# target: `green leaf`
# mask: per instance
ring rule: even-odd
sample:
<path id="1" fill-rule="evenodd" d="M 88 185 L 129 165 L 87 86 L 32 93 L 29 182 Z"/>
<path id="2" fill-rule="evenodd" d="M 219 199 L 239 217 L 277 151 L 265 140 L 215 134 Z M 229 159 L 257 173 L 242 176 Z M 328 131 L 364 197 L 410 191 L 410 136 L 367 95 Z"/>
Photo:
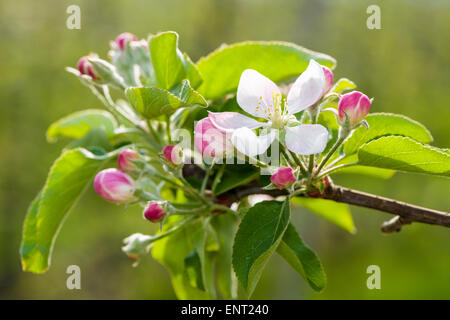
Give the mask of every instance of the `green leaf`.
<path id="1" fill-rule="evenodd" d="M 333 68 L 337 62 L 331 57 L 321 53 L 315 52 L 294 44 L 286 42 L 262 41 L 254 41 L 252 42 L 244 42 L 231 45 L 224 45 L 207 56 L 202 58 L 198 61 L 197 66 L 204 80 L 198 91 L 208 99 L 217 99 L 229 93 L 235 92 L 238 86 L 239 80 L 242 73 L 245 69 L 253 69 L 261 73 L 275 82 L 285 81 L 297 76 L 303 72 L 307 67 L 310 59 L 314 59 L 319 63 L 328 67 Z"/>
<path id="2" fill-rule="evenodd" d="M 82 111 L 73 113 L 51 124 L 47 131 L 47 140 L 50 142 L 55 142 L 60 137 L 66 137 L 76 139 L 84 137 L 91 129 L 100 127 L 103 128 L 107 135 L 110 136 L 114 134 L 114 131 L 117 127 L 117 123 L 114 117 L 108 111 L 93 109 L 89 109 Z"/>
<path id="3" fill-rule="evenodd" d="M 191 87 L 188 80 L 183 80 L 180 84 L 170 91 L 155 87 L 131 87 L 126 89 L 126 93 L 130 102 L 133 106 L 140 114 L 149 119 L 157 117 L 164 114 L 171 114 L 179 108 L 194 106 L 200 106 L 207 107 L 207 102 L 203 97 Z"/>
<path id="4" fill-rule="evenodd" d="M 167 268 L 171 275 L 172 283 L 175 292 L 178 298 L 183 300 L 190 299 L 211 299 L 212 297 L 208 292 L 196 286 L 199 282 L 193 281 L 192 269 L 190 276 L 186 268 L 185 260 L 195 249 L 202 264 L 201 249 L 203 239 L 207 236 L 202 236 L 204 223 L 198 219 L 197 221 L 177 232 L 154 243 L 152 250 L 152 257 Z M 164 225 L 163 232 L 169 230 L 173 224 L 179 222 L 180 216 L 171 216 L 168 221 Z M 205 285 L 204 276 L 202 273 L 202 281 Z M 212 266 L 208 264 L 208 266 L 212 271 Z"/>
<path id="5" fill-rule="evenodd" d="M 333 87 L 332 86 L 331 92 L 339 93 L 343 93 L 345 91 L 351 90 L 356 88 L 356 84 L 350 80 L 346 78 L 342 78 L 338 80 Z"/>
<path id="6" fill-rule="evenodd" d="M 42 190 L 30 207 L 27 214 L 24 225 L 21 249 L 22 262 L 23 270 L 38 273 L 46 272 L 50 264 L 52 250 L 58 232 L 67 214 L 86 187 L 95 175 L 105 164 L 112 156 L 113 154 L 98 156 L 84 149 L 73 149 L 65 152 L 57 159 L 50 170 L 47 180 Z"/>
<path id="7" fill-rule="evenodd" d="M 257 204 L 249 210 L 241 222 L 234 241 L 232 261 L 234 269 L 239 280 L 250 298 L 266 264 L 277 248 L 288 225 L 290 216 L 290 211 L 289 198 L 282 202 L 276 201 L 264 201 Z"/>
<path id="8" fill-rule="evenodd" d="M 216 231 L 218 238 L 220 248 L 217 253 L 216 262 L 216 268 L 217 286 L 219 291 L 223 298 L 228 299 L 235 299 L 237 296 L 237 280 L 233 273 L 232 264 L 232 260 L 233 244 L 231 240 L 235 234 L 237 226 L 237 219 L 235 216 L 228 214 L 222 214 L 214 217 L 211 223 Z"/>
<path id="9" fill-rule="evenodd" d="M 390 135 L 406 136 L 423 143 L 430 143 L 433 139 L 430 133 L 422 124 L 407 117 L 406 116 L 386 113 L 374 113 L 369 115 L 365 118 L 369 124 L 369 130 L 362 126 L 355 130 L 351 136 L 344 142 L 344 151 L 347 156 L 357 152 L 358 148 L 364 144 L 372 140 L 383 136 Z"/>
<path id="10" fill-rule="evenodd" d="M 407 137 L 393 136 L 387 136 L 372 141 L 362 146 L 358 152 L 359 164 L 363 165 L 396 170 L 400 171 L 421 173 L 445 176 L 450 177 L 450 154 L 441 149 L 420 143 Z"/>
<path id="11" fill-rule="evenodd" d="M 385 169 L 365 166 L 355 165 L 356 166 L 345 167 L 336 171 L 336 172 L 331 173 L 331 175 L 344 173 L 342 174 L 350 174 L 365 175 L 371 177 L 383 179 L 388 179 L 392 177 L 395 173 L 395 170 Z"/>
<path id="12" fill-rule="evenodd" d="M 289 224 L 284 234 L 281 242 L 277 250 L 278 253 L 307 281 L 314 290 L 320 292 L 326 287 L 326 275 L 322 265 L 319 259 L 313 250 L 312 250 L 304 243 L 292 224 Z"/>
<path id="13" fill-rule="evenodd" d="M 335 202 L 331 200 L 322 199 L 318 198 L 310 198 L 296 197 L 292 198 L 292 202 L 297 205 L 301 206 L 321 216 L 327 220 L 347 231 L 351 233 L 355 233 L 356 231 L 352 217 L 349 208 L 347 204 Z"/>
<path id="14" fill-rule="evenodd" d="M 219 195 L 236 187 L 250 182 L 255 179 L 260 175 L 260 170 L 251 165 L 247 165 L 242 164 L 238 165 L 227 165 L 224 173 L 222 177 L 221 181 L 217 186 L 214 194 Z"/>
<path id="15" fill-rule="evenodd" d="M 191 81 L 193 87 L 197 87 L 201 82 L 201 76 L 198 70 L 186 54 L 183 54 L 178 48 L 178 33 L 169 31 L 160 33 L 151 37 L 149 41 L 149 46 L 150 54 L 158 85 L 160 88 L 168 90 L 180 83 L 182 79 L 187 79 Z"/>
<path id="16" fill-rule="evenodd" d="M 185 257 L 184 261 L 185 265 L 185 271 L 187 275 L 188 280 L 191 286 L 195 287 L 201 290 L 204 290 L 204 287 L 202 275 L 202 265 L 199 254 L 198 254 L 196 249 L 193 249 L 193 250 L 189 255 Z"/>

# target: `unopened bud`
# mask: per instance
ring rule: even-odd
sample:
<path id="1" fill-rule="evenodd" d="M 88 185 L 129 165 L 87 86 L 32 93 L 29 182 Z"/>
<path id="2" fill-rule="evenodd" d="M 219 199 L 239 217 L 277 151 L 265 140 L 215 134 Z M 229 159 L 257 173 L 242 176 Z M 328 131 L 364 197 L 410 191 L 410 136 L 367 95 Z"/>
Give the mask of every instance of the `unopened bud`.
<path id="1" fill-rule="evenodd" d="M 116 44 L 119 49 L 123 51 L 125 50 L 127 45 L 132 41 L 136 41 L 137 39 L 137 38 L 134 34 L 126 32 L 119 35 L 118 35 L 115 41 Z"/>
<path id="2" fill-rule="evenodd" d="M 110 168 L 101 171 L 97 174 L 94 180 L 94 188 L 97 193 L 102 197 L 108 201 L 115 203 L 121 203 L 128 202 L 134 199 L 134 194 L 136 187 L 134 180 L 131 177 L 119 170 L 114 168 Z"/>
<path id="3" fill-rule="evenodd" d="M 91 78 L 95 80 L 100 78 L 96 72 L 95 73 L 92 63 L 87 59 L 91 57 L 89 56 L 85 56 L 81 58 L 80 58 L 77 64 L 77 68 L 80 73 L 86 75 L 90 76 Z M 90 56 L 93 57 L 94 57 L 94 55 Z"/>
<path id="4" fill-rule="evenodd" d="M 270 179 L 273 184 L 279 189 L 281 190 L 286 188 L 290 186 L 295 182 L 296 182 L 296 178 L 294 174 L 293 169 L 289 167 L 280 167 L 271 177 Z"/>
<path id="5" fill-rule="evenodd" d="M 121 151 L 118 157 L 118 166 L 120 170 L 127 173 L 132 173 L 139 169 L 138 168 L 135 162 L 136 161 L 141 159 L 141 157 L 138 153 L 138 152 L 133 149 L 126 149 Z"/>
<path id="6" fill-rule="evenodd" d="M 370 107 L 371 103 L 370 99 L 364 94 L 358 91 L 354 91 L 343 95 L 339 102 L 338 107 L 338 118 L 340 123 L 343 124 L 346 122 L 348 122 L 352 128 L 353 127 L 358 124 L 362 122 L 369 112 Z"/>
<path id="7" fill-rule="evenodd" d="M 162 203 L 158 202 L 150 202 L 147 206 L 144 211 L 144 218 L 152 222 L 160 222 L 167 214 L 163 207 L 162 208 Z"/>
<path id="8" fill-rule="evenodd" d="M 122 248 L 122 250 L 130 259 L 135 260 L 147 253 L 148 253 L 150 245 L 152 241 L 152 236 L 144 235 L 140 233 L 135 233 L 124 239 L 124 244 L 125 244 Z"/>
<path id="9" fill-rule="evenodd" d="M 177 166 L 183 163 L 183 153 L 182 149 L 178 146 L 174 145 L 169 145 L 164 147 L 162 151 L 164 159 L 170 163 L 175 166 Z"/>
<path id="10" fill-rule="evenodd" d="M 212 158 L 222 158 L 234 152 L 234 147 L 231 141 L 231 135 L 230 135 L 216 127 L 213 123 L 210 118 L 205 118 L 196 123 L 194 132 L 195 140 L 195 146 L 198 151 L 205 157 Z"/>

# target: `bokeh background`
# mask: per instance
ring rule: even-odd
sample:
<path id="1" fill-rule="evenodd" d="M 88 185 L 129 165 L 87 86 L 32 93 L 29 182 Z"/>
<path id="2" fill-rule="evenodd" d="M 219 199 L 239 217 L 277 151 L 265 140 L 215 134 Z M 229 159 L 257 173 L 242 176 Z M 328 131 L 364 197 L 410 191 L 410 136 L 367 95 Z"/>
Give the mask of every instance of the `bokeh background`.
<path id="1" fill-rule="evenodd" d="M 65 143 L 47 144 L 44 131 L 52 122 L 69 113 L 86 108 L 102 108 L 94 96 L 72 76 L 63 71 L 65 66 L 74 66 L 79 57 L 91 51 L 106 56 L 109 41 L 125 30 L 141 36 L 171 29 L 180 33 L 180 47 L 196 60 L 222 44 L 246 40 L 286 40 L 332 55 L 338 60 L 335 77 L 345 76 L 356 82 L 360 90 L 375 98 L 372 111 L 402 113 L 425 124 L 432 132 L 437 146 L 450 148 L 450 1 L 400 0 L 395 1 L 205 0 L 175 0 L 155 1 L 133 0 L 83 1 L 71 0 L 25 1 L 1 0 L 0 5 L 0 145 L 2 152 L 0 159 L 0 299 L 23 299 L 163 299 L 174 298 L 167 271 L 148 256 L 135 269 L 120 249 L 122 239 L 134 232 L 148 233 L 152 231 L 139 212 L 107 204 L 90 190 L 72 211 L 57 240 L 51 269 L 44 275 L 22 273 L 18 254 L 23 220 L 28 205 L 44 182 L 48 169 Z M 299 209 L 293 214 L 296 226 L 305 240 L 320 256 L 328 275 L 328 286 L 322 294 L 315 294 L 284 261 L 275 256 L 265 272 L 253 298 L 282 299 L 450 299 L 450 230 L 442 227 L 411 225 L 398 234 L 384 235 L 379 230 L 380 224 L 390 216 L 366 209 L 352 208 L 358 233 L 351 235 L 304 209 Z M 344 185 L 445 211 L 450 209 L 450 179 L 398 173 L 390 180 L 341 175 L 336 181 Z M 82 290 L 69 291 L 66 287 L 66 267 L 72 264 L 80 265 L 82 273 Z M 381 7 L 382 30 L 366 29 L 366 9 L 372 3 Z M 71 3 L 81 6 L 81 30 L 68 30 L 66 9 Z M 368 290 L 366 268 L 373 263 L 381 267 L 381 290 Z"/>

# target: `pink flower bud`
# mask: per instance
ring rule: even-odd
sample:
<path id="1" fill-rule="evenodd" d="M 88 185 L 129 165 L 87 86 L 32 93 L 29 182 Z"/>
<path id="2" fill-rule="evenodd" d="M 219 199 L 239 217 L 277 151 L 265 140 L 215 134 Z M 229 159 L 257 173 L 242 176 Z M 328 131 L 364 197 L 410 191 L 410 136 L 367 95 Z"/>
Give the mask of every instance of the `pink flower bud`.
<path id="1" fill-rule="evenodd" d="M 183 153 L 181 148 L 175 145 L 168 145 L 163 148 L 162 152 L 165 159 L 167 161 L 172 164 L 176 166 L 182 164 L 183 162 Z"/>
<path id="2" fill-rule="evenodd" d="M 133 195 L 135 191 L 135 182 L 131 177 L 119 170 L 114 168 L 110 168 L 100 171 L 96 176 L 94 182 L 94 188 L 97 193 L 102 197 L 108 201 L 116 203 L 120 203 L 127 202 L 133 199 Z"/>
<path id="3" fill-rule="evenodd" d="M 195 139 L 195 146 L 198 151 L 202 153 L 203 156 L 211 158 L 222 158 L 227 155 L 233 153 L 234 147 L 231 142 L 231 135 L 228 135 L 223 131 L 217 128 L 212 122 L 209 118 L 204 118 L 197 123 L 195 127 L 194 133 Z"/>
<path id="4" fill-rule="evenodd" d="M 353 91 L 342 96 L 339 102 L 338 107 L 338 117 L 340 122 L 343 123 L 347 118 L 351 126 L 353 126 L 361 122 L 365 118 L 368 113 L 371 105 L 371 101 L 366 95 L 362 93 L 357 91 Z"/>
<path id="5" fill-rule="evenodd" d="M 322 66 L 322 69 L 325 77 L 325 81 L 326 85 L 325 84 L 325 89 L 324 93 L 328 93 L 332 87 L 334 78 L 333 73 L 328 67 Z"/>
<path id="6" fill-rule="evenodd" d="M 166 215 L 167 214 L 159 202 L 150 202 L 147 206 L 144 211 L 144 218 L 152 222 L 158 222 L 162 220 Z"/>
<path id="7" fill-rule="evenodd" d="M 118 157 L 118 166 L 121 171 L 128 173 L 130 173 L 137 170 L 138 168 L 135 163 L 132 162 L 141 159 L 141 156 L 135 150 L 131 149 L 126 149 L 122 151 L 121 151 Z"/>
<path id="8" fill-rule="evenodd" d="M 99 77 L 97 74 L 94 70 L 91 62 L 88 61 L 89 56 L 85 56 L 81 58 L 80 58 L 77 64 L 77 67 L 78 69 L 81 74 L 90 76 L 91 78 L 95 80 L 99 78 Z"/>
<path id="9" fill-rule="evenodd" d="M 279 189 L 281 190 L 286 188 L 292 185 L 296 180 L 295 175 L 294 177 L 293 169 L 289 167 L 280 167 L 271 177 L 270 179 L 273 184 Z"/>
<path id="10" fill-rule="evenodd" d="M 119 49 L 123 51 L 125 49 L 129 42 L 138 40 L 137 39 L 137 37 L 133 34 L 126 32 L 124 33 L 123 33 L 118 36 L 117 37 L 115 41 Z"/>

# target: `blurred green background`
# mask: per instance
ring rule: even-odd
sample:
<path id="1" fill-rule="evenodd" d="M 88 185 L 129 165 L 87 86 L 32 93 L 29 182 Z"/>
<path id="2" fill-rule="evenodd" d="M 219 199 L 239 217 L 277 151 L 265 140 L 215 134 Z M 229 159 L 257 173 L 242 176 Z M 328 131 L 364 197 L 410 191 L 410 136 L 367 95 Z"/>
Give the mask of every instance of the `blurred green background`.
<path id="1" fill-rule="evenodd" d="M 65 223 L 57 240 L 51 269 L 44 275 L 22 273 L 18 254 L 23 220 L 28 205 L 44 182 L 48 169 L 65 143 L 47 144 L 44 133 L 50 123 L 71 112 L 88 108 L 102 108 L 94 96 L 72 76 L 64 71 L 65 66 L 74 66 L 80 56 L 93 51 L 105 56 L 108 50 L 108 42 L 121 32 L 128 31 L 143 37 L 159 31 L 174 30 L 180 34 L 180 48 L 196 60 L 222 44 L 246 40 L 286 40 L 332 55 L 339 61 L 334 77 L 348 77 L 357 83 L 360 90 L 375 98 L 372 111 L 402 113 L 425 124 L 432 132 L 437 146 L 450 148 L 450 1 L 365 1 L 233 0 L 97 1 L 57 0 L 43 1 L 1 0 L 0 5 L 0 102 L 0 142 L 2 153 L 0 161 L 0 298 L 113 299 L 161 299 L 174 298 L 167 271 L 147 256 L 136 269 L 120 250 L 122 239 L 134 232 L 150 233 L 153 228 L 141 218 L 140 212 L 108 204 L 89 190 L 74 209 Z M 276 256 L 265 271 L 253 298 L 280 299 L 401 299 L 450 299 L 450 230 L 442 227 L 419 225 L 406 226 L 399 234 L 384 235 L 379 230 L 380 224 L 390 216 L 367 209 L 352 208 L 358 233 L 350 235 L 304 209 L 294 211 L 295 224 L 305 240 L 320 256 L 328 275 L 328 286 L 322 294 L 315 294 L 283 260 Z M 397 173 L 391 180 L 381 180 L 369 177 L 339 176 L 337 182 L 344 185 L 445 211 L 450 209 L 450 179 Z M 66 288 L 66 267 L 72 264 L 80 265 L 82 274 L 82 289 L 71 291 Z M 366 9 L 372 3 L 381 7 L 382 30 L 368 30 Z M 71 3 L 81 6 L 81 30 L 68 30 L 66 9 Z M 366 268 L 373 264 L 381 267 L 381 290 L 368 290 Z"/>

